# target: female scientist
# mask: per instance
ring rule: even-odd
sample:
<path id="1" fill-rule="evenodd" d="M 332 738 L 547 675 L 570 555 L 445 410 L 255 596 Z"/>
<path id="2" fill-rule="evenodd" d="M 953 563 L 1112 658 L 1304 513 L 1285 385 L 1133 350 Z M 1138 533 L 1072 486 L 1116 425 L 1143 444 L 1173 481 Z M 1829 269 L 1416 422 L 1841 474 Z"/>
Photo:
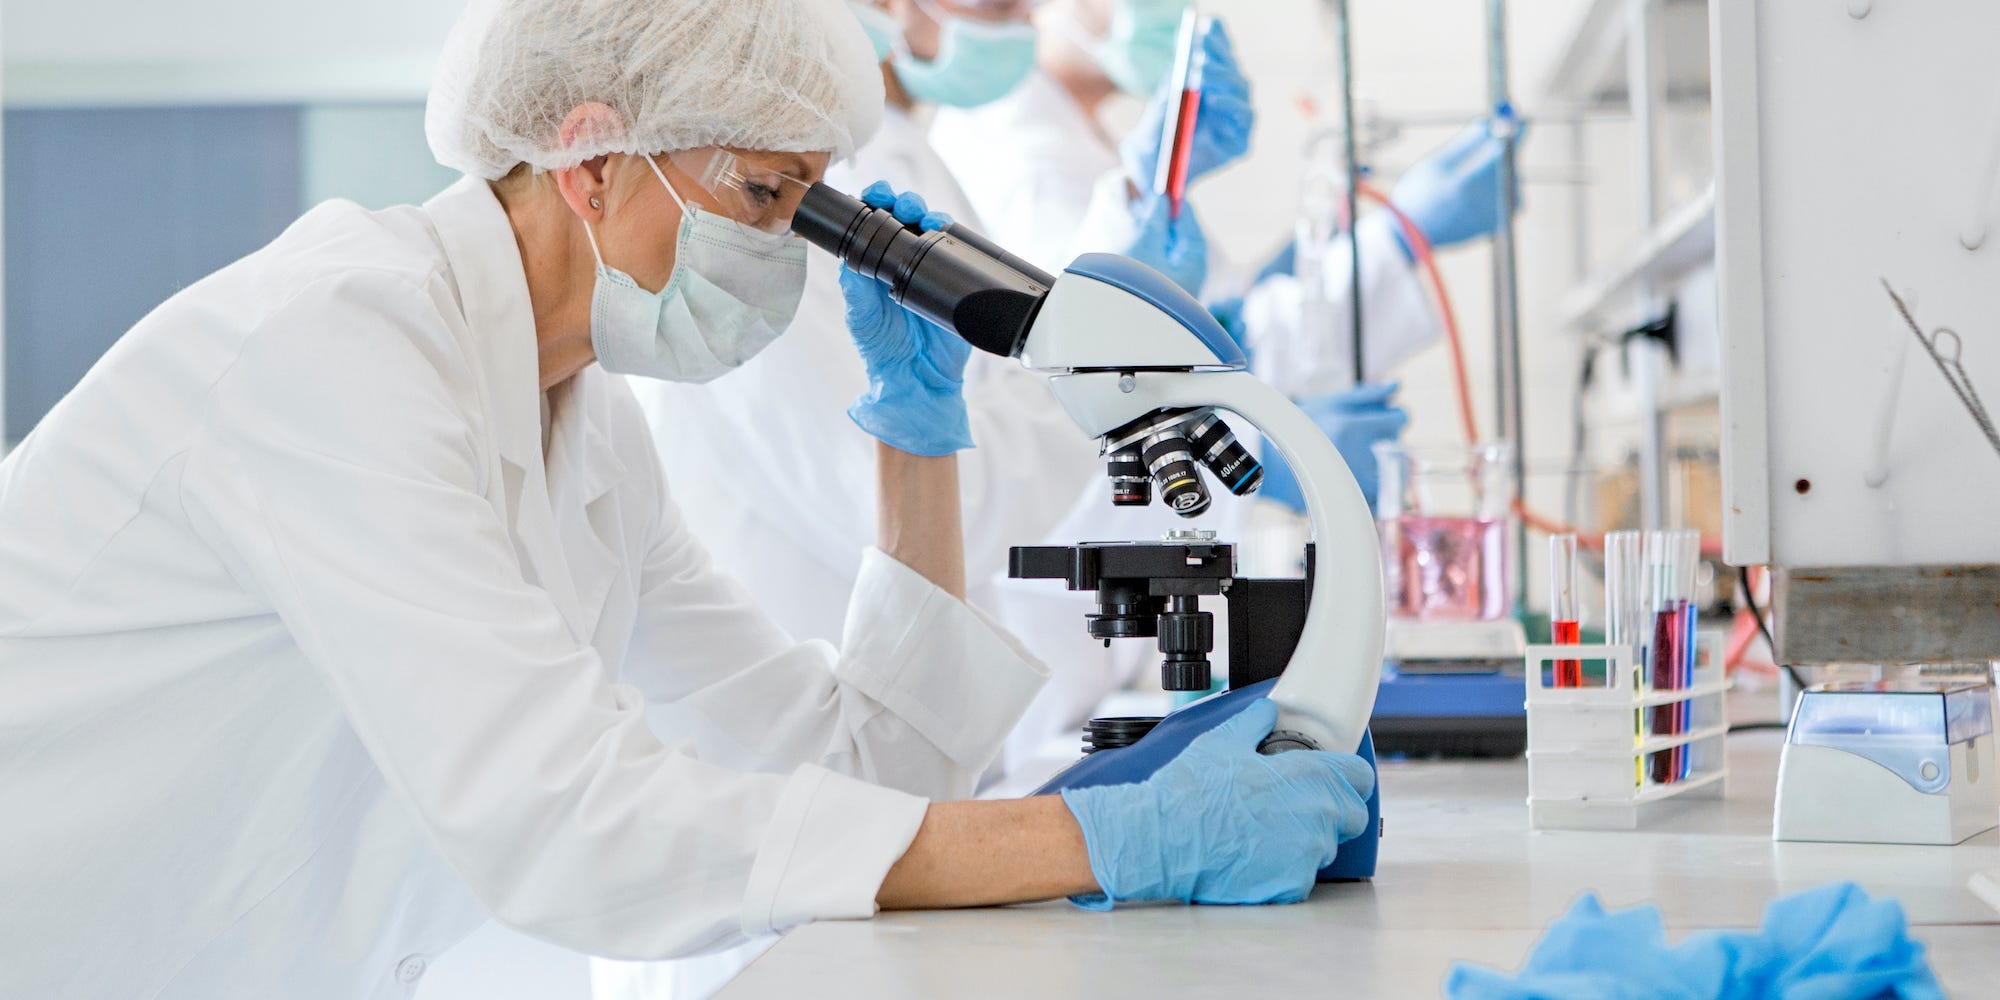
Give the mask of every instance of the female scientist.
<path id="1" fill-rule="evenodd" d="M 1359 832 L 1369 771 L 1347 754 L 1255 754 L 1276 710 L 1258 702 L 1143 783 L 1012 802 L 930 802 L 965 795 L 1043 674 L 1006 636 L 964 605 L 954 459 L 878 449 L 881 546 L 864 560 L 843 644 L 793 643 L 718 573 L 666 497 L 642 417 L 616 372 L 698 382 L 738 366 L 782 331 L 801 294 L 804 246 L 785 234 L 799 185 L 868 136 L 883 100 L 874 58 L 850 14 L 834 0 L 498 0 L 474 4 L 448 43 L 427 116 L 434 152 L 471 176 L 420 207 L 319 206 L 265 248 L 179 293 L 135 326 L 0 467 L 0 996 L 379 997 L 407 995 L 432 958 L 490 914 L 527 933 L 592 954 L 644 958 L 691 953 L 817 918 L 866 917 L 879 907 L 970 905 L 1074 894 L 1239 902 L 1301 899 L 1341 838 Z M 849 312 L 888 311 L 856 339 L 879 392 L 874 424 L 889 429 L 950 412 L 962 347 L 858 285 Z"/>
<path id="2" fill-rule="evenodd" d="M 868 389 L 868 375 L 843 323 L 840 263 L 829 255 L 811 259 L 800 315 L 785 337 L 728 379 L 701 385 L 642 380 L 632 386 L 650 421 L 677 501 L 720 565 L 748 588 L 789 635 L 838 641 L 844 627 L 848 598 L 875 528 L 872 436 L 839 414 Z M 1003 749 L 1003 768 L 1030 758 L 1057 732 L 1071 732 L 1088 710 L 1139 668 L 1143 643 L 1106 649 L 1084 635 L 1082 615 L 1094 607 L 1085 597 L 1041 586 L 1009 588 L 1003 574 L 1010 546 L 1106 537 L 1147 537 L 1185 523 L 1161 510 L 1136 512 L 1108 505 L 1102 458 L 1050 395 L 1047 377 L 1008 359 L 976 352 L 963 372 L 970 438 L 979 444 L 960 457 L 969 604 L 993 615 L 1050 667 L 1050 678 Z M 914 117 L 929 107 L 948 109 L 999 101 L 1033 69 L 1038 40 L 1030 0 L 904 0 L 850 3 L 880 60 L 886 100 L 881 129 L 848 160 L 828 168 L 828 184 L 852 192 L 883 179 L 899 190 L 921 191 L 928 205 L 979 231 L 985 227 Z M 1137 227 L 1131 219 L 1105 221 L 1096 246 L 1124 253 L 1177 278 L 1189 270 L 1177 251 L 1202 245 L 1192 213 L 1180 219 L 1170 248 L 1165 211 L 1131 210 L 1157 224 Z M 1226 57 L 1210 69 L 1219 86 L 1201 120 L 1204 130 L 1229 129 L 1247 139 L 1248 85 Z M 956 441 L 912 438 L 891 442 L 903 450 L 940 455 L 958 449 Z M 1076 220 L 1050 218 L 1046 225 L 1072 234 Z M 1198 259 L 1189 292 L 1199 291 Z"/>

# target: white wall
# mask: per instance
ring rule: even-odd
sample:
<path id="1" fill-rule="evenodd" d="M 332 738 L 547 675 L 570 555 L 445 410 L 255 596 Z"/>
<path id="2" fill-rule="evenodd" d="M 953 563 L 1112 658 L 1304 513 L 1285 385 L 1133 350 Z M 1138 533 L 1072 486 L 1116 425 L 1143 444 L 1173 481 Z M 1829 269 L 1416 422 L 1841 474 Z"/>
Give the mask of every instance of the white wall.
<path id="1" fill-rule="evenodd" d="M 10 101 L 23 104 L 308 102 L 319 100 L 386 100 L 420 98 L 428 83 L 433 56 L 462 5 L 462 0 L 342 0 L 336 4 L 290 0 L 0 0 L 0 60 Z"/>

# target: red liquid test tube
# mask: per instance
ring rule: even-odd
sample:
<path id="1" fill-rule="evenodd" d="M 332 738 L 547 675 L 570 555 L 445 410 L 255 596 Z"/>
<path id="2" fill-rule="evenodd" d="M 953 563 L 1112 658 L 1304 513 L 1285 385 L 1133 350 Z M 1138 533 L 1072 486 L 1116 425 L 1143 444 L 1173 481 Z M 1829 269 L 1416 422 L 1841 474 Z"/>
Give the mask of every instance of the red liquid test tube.
<path id="1" fill-rule="evenodd" d="M 1176 59 L 1170 78 L 1179 91 L 1179 101 L 1173 117 L 1163 123 L 1156 169 L 1153 183 L 1154 191 L 1168 199 L 1170 219 L 1178 219 L 1184 203 L 1195 128 L 1198 120 L 1202 85 L 1201 28 L 1203 17 L 1197 5 L 1191 3 L 1183 13 L 1178 35 Z"/>
<path id="2" fill-rule="evenodd" d="M 1549 539 L 1551 594 L 1550 606 L 1552 645 L 1576 645 L 1580 643 L 1580 604 L 1576 590 L 1578 575 L 1578 559 L 1577 536 L 1573 534 L 1553 535 Z M 1554 660 L 1553 686 L 1559 688 L 1583 687 L 1581 660 Z"/>

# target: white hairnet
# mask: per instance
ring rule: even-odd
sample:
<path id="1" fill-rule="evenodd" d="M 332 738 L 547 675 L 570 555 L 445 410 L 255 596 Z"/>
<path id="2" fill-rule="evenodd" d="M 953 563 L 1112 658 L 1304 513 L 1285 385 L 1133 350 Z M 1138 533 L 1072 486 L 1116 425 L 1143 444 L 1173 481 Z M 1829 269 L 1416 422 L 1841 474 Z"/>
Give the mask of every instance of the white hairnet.
<path id="1" fill-rule="evenodd" d="M 791 152 L 830 151 L 843 158 L 874 133 L 882 115 L 883 88 L 872 46 L 842 0 L 472 0 L 448 38 L 426 106 L 426 134 L 439 163 L 491 181 L 523 162 L 545 169 L 562 169 L 610 152 L 645 154 L 708 146 Z M 575 107 L 595 102 L 607 105 L 621 121 L 607 126 L 586 125 L 564 142 L 561 126 Z"/>

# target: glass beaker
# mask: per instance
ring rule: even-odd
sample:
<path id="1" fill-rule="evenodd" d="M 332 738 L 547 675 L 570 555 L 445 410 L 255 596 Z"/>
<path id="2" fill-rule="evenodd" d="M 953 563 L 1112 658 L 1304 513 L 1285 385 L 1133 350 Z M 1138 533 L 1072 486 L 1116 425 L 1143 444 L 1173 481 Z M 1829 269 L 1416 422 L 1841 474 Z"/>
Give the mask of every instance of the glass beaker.
<path id="1" fill-rule="evenodd" d="M 1373 445 L 1379 471 L 1376 512 L 1382 545 L 1387 603 L 1391 617 L 1422 621 L 1496 620 L 1510 613 L 1511 443 L 1499 442 L 1468 446 L 1408 447 L 1396 442 L 1379 442 Z"/>

